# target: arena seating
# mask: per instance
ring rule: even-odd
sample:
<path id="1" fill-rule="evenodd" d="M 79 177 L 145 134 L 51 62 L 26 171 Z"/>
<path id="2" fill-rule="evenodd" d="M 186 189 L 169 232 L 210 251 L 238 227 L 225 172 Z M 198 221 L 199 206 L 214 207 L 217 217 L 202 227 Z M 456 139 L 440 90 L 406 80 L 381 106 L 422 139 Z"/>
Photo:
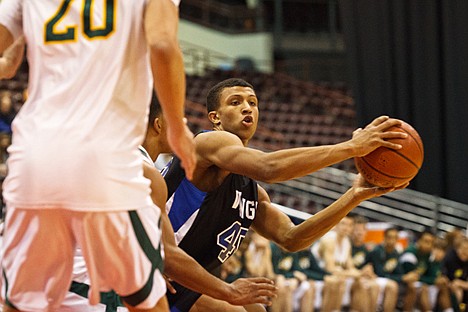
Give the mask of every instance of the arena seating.
<path id="1" fill-rule="evenodd" d="M 205 76 L 193 75 L 187 75 L 187 116 L 192 130 L 196 131 L 210 125 L 206 123 L 206 108 L 204 107 L 205 97 L 209 89 L 219 81 L 232 77 L 242 78 L 253 84 L 260 102 L 260 119 L 257 134 L 251 142 L 251 146 L 268 151 L 284 148 L 330 144 L 334 144 L 351 138 L 352 132 L 356 127 L 355 109 L 353 100 L 343 83 L 337 83 L 337 88 L 331 82 L 304 82 L 283 74 L 269 74 L 251 71 L 227 70 L 214 69 L 207 70 Z M 346 170 L 354 171 L 354 165 L 348 161 L 337 165 L 336 167 Z"/>

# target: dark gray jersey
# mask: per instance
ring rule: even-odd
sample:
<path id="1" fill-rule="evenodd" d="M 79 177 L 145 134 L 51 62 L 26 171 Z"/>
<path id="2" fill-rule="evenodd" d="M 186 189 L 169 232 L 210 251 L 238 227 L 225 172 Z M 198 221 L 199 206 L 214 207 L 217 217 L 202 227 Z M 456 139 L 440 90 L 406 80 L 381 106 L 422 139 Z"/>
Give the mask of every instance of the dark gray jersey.
<path id="1" fill-rule="evenodd" d="M 215 191 L 206 193 L 201 191 L 185 178 L 179 159 L 174 158 L 163 173 L 167 184 L 169 193 L 166 208 L 176 236 L 176 240 L 179 246 L 210 272 L 217 268 L 238 249 L 255 217 L 258 201 L 258 193 L 256 181 L 241 175 L 229 174 Z M 168 296 L 172 305 L 183 297 L 183 291 L 177 288 L 177 294 Z M 179 308 L 171 311 L 185 311 L 185 308 Z"/>

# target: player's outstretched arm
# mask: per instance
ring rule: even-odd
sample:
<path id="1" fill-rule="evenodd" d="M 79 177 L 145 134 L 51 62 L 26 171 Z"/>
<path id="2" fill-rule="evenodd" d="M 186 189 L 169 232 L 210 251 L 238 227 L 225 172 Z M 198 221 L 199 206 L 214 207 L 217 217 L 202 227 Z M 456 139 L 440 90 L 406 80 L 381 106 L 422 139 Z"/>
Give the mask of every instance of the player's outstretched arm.
<path id="1" fill-rule="evenodd" d="M 158 171 L 150 165 L 145 163 L 144 168 L 144 173 L 147 178 L 151 180 L 152 197 L 155 204 L 161 207 L 161 224 L 163 235 L 163 241 L 166 259 L 165 264 L 165 274 L 171 279 L 192 290 L 220 300 L 226 301 L 234 305 L 244 305 L 257 303 L 271 305 L 271 298 L 276 297 L 276 288 L 274 284 L 270 279 L 264 278 L 243 278 L 229 284 L 211 274 L 207 271 L 197 262 L 180 248 L 176 244 L 172 227 L 164 208 L 167 195 L 167 189 L 164 180 Z"/>
<path id="2" fill-rule="evenodd" d="M 167 134 L 169 143 L 173 151 L 181 160 L 187 176 L 187 178 L 191 179 L 196 162 L 193 135 L 186 127 L 183 121 L 185 103 L 186 83 L 183 59 L 178 40 L 178 30 L 179 16 L 178 8 L 171 0 L 150 0 L 145 13 L 145 29 L 147 40 L 150 50 L 151 64 L 154 80 L 154 87 L 161 105 L 168 125 Z"/>
<path id="3" fill-rule="evenodd" d="M 256 218 L 253 223 L 254 230 L 263 236 L 275 242 L 286 250 L 294 252 L 307 248 L 315 241 L 321 237 L 333 227 L 354 208 L 360 203 L 365 200 L 380 196 L 395 190 L 404 188 L 409 184 L 407 183 L 397 188 L 382 188 L 373 186 L 369 184 L 358 174 L 352 187 L 333 203 L 308 219 L 296 226 L 291 221 L 287 215 L 272 205 L 269 196 L 263 188 L 259 187 L 259 201 Z"/>
<path id="4" fill-rule="evenodd" d="M 231 172 L 244 175 L 263 182 L 272 183 L 298 178 L 353 157 L 366 155 L 377 148 L 383 146 L 394 149 L 400 149 L 401 145 L 392 143 L 387 139 L 407 137 L 406 133 L 386 131 L 390 127 L 401 124 L 401 121 L 384 116 L 375 119 L 375 120 L 363 129 L 357 129 L 353 134 L 353 138 L 344 142 L 332 145 L 286 149 L 268 153 L 245 147 L 237 136 L 225 131 L 217 131 L 201 134 L 196 137 L 197 153 L 201 158 L 201 166 L 209 167 L 213 164 L 222 169 Z"/>

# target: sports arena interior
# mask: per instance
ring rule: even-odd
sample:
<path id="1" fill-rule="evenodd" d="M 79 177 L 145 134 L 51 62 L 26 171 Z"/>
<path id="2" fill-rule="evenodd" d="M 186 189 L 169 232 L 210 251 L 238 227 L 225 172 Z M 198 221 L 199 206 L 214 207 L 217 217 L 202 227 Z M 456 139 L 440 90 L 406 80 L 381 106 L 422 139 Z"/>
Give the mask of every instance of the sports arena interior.
<path id="1" fill-rule="evenodd" d="M 408 245 L 427 229 L 442 239 L 456 230 L 467 231 L 468 219 L 468 161 L 467 121 L 468 115 L 468 63 L 465 58 L 468 53 L 468 3 L 463 0 L 447 1 L 427 1 L 279 0 L 182 0 L 180 7 L 180 43 L 183 51 L 187 77 L 186 114 L 189 126 L 194 133 L 210 127 L 204 103 L 207 92 L 217 82 L 230 77 L 243 78 L 254 86 L 260 101 L 260 119 L 257 132 L 250 146 L 266 151 L 295 147 L 334 144 L 351 138 L 353 131 L 380 115 L 387 115 L 410 122 L 421 134 L 425 150 L 425 161 L 418 175 L 407 188 L 360 204 L 353 212 L 369 220 L 367 242 L 375 245 L 381 242 L 381 235 L 387 227 L 397 227 Z M 328 206 L 349 188 L 357 172 L 353 160 L 348 160 L 296 180 L 273 184 L 262 184 L 276 205 L 297 223 Z M 1 162 L 0 174 L 5 177 L 12 120 L 27 97 L 28 67 L 25 60 L 18 73 L 12 80 L 0 80 Z"/>

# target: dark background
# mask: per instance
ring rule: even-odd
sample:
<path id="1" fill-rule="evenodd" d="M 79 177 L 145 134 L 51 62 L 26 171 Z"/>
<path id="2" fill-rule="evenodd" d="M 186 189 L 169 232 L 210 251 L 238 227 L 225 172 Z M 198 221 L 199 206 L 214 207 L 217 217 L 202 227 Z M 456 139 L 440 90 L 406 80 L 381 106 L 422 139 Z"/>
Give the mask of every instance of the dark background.
<path id="1" fill-rule="evenodd" d="M 431 194 L 462 202 L 468 203 L 468 125 L 467 121 L 468 115 L 468 0 L 426 0 L 422 1 L 410 0 L 340 0 L 339 5 L 343 32 L 345 39 L 350 78 L 357 107 L 359 124 L 364 125 L 377 116 L 384 114 L 403 119 L 415 127 L 423 139 L 425 150 L 425 162 L 417 177 L 412 183 L 412 188 Z"/>

